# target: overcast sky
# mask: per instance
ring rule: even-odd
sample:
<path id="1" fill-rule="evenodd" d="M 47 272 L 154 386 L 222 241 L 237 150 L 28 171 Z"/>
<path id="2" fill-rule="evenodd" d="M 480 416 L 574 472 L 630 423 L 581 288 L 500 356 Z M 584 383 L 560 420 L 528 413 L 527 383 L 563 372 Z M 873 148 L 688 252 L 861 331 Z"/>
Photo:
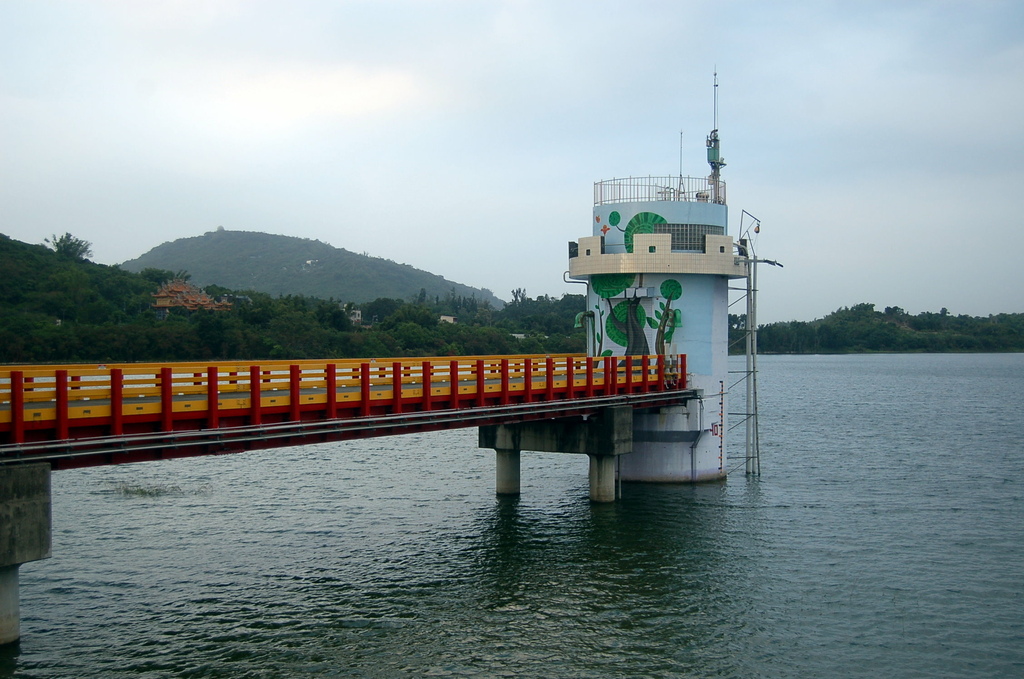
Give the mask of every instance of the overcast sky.
<path id="1" fill-rule="evenodd" d="M 410 0 L 406 1 L 84 0 L 0 0 L 0 232 L 32 244 L 67 231 L 92 243 L 95 261 L 114 265 L 165 242 L 223 228 L 305 237 L 407 264 L 511 298 L 510 289 L 524 286 L 531 297 L 580 290 L 561 281 L 567 266 L 567 241 L 591 234 L 593 182 L 620 176 L 679 174 L 706 176 L 703 141 L 713 124 L 713 71 L 719 74 L 719 119 L 733 235 L 745 209 L 762 221 L 757 253 L 786 265 L 759 269 L 760 321 L 809 320 L 857 303 L 976 315 L 1024 310 L 1024 2 L 963 2 L 563 1 Z"/>

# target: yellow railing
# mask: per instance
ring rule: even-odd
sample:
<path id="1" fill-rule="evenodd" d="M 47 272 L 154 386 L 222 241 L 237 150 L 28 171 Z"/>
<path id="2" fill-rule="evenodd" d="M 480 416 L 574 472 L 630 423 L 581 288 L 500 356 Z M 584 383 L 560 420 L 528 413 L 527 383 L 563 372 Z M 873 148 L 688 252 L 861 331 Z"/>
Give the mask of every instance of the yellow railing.
<path id="1" fill-rule="evenodd" d="M 0 441 L 21 442 L 26 429 L 55 428 L 56 439 L 66 438 L 75 420 L 109 420 L 110 432 L 119 434 L 124 423 L 133 418 L 162 419 L 163 429 L 171 429 L 175 419 L 207 418 L 207 426 L 216 426 L 221 413 L 247 411 L 250 421 L 259 422 L 261 413 L 287 411 L 289 419 L 299 419 L 302 410 L 316 409 L 331 419 L 346 410 L 362 416 L 384 407 L 391 413 L 407 409 L 456 408 L 497 403 L 586 397 L 601 394 L 662 390 L 668 385 L 685 388 L 685 356 L 606 357 L 597 358 L 568 354 L 552 355 L 361 359 L 237 362 L 196 362 L 163 364 L 31 365 L 0 367 Z"/>

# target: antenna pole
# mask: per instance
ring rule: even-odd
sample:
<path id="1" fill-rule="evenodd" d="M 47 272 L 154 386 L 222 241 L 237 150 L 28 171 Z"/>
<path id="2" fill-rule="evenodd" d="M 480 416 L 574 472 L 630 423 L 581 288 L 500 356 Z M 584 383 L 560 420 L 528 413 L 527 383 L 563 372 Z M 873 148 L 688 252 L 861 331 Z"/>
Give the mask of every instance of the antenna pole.
<path id="1" fill-rule="evenodd" d="M 720 171 L 726 164 L 720 153 L 720 141 L 718 133 L 718 90 L 717 67 L 714 73 L 714 128 L 708 136 L 706 141 L 708 162 L 711 168 L 711 174 L 709 178 L 713 203 L 724 203 L 724 197 L 721 191 Z"/>
<path id="2" fill-rule="evenodd" d="M 713 74 L 714 78 L 714 124 L 713 126 L 717 131 L 718 127 L 718 90 L 717 69 L 717 65 Z"/>
<path id="3" fill-rule="evenodd" d="M 683 130 L 680 131 L 679 154 L 679 177 L 682 178 L 683 174 Z"/>

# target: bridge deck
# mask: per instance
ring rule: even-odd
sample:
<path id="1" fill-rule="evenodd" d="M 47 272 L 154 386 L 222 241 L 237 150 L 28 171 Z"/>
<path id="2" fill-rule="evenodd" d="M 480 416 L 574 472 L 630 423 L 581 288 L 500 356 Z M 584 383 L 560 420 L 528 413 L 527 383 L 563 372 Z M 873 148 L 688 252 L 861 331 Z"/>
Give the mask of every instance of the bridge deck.
<path id="1" fill-rule="evenodd" d="M 0 464 L 44 460 L 59 468 L 232 452 L 249 449 L 504 422 L 588 414 L 615 402 L 647 407 L 677 403 L 693 397 L 686 384 L 685 356 L 604 357 L 564 356 L 530 356 L 287 362 L 143 365 L 87 366 L 14 366 L 0 370 Z"/>

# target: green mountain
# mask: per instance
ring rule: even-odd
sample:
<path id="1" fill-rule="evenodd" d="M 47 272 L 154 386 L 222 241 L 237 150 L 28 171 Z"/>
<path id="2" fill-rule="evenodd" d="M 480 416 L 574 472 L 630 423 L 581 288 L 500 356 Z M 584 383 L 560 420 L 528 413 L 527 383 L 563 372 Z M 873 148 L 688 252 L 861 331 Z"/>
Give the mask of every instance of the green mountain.
<path id="1" fill-rule="evenodd" d="M 135 273 L 150 268 L 174 271 L 188 271 L 191 282 L 199 286 L 216 285 L 235 290 L 252 290 L 275 295 L 301 295 L 359 303 L 383 297 L 407 300 L 415 298 L 425 289 L 427 299 L 444 298 L 454 291 L 457 296 L 472 297 L 500 309 L 505 304 L 489 290 L 474 288 L 447 280 L 441 276 L 388 260 L 355 253 L 314 240 L 262 233 L 218 229 L 196 237 L 179 239 L 159 246 L 137 258 L 123 263 L 122 268 Z"/>
<path id="2" fill-rule="evenodd" d="M 0 279 L 0 364 L 89 362 L 295 359 L 411 356 L 579 353 L 585 345 L 582 328 L 574 328 L 575 315 L 585 306 L 582 295 L 566 295 L 559 299 L 543 296 L 533 300 L 520 293 L 513 302 L 498 310 L 474 297 L 450 292 L 438 298 L 407 302 L 385 296 L 357 305 L 364 319 L 372 320 L 371 327 L 353 323 L 341 303 L 299 294 L 277 296 L 256 290 L 233 296 L 230 308 L 192 309 L 176 306 L 159 315 L 154 311 L 155 291 L 175 273 L 151 267 L 138 274 L 86 260 L 91 245 L 68 234 L 50 241 L 50 247 L 24 243 L 0 234 L 0 268 L 6 275 Z M 458 323 L 438 322 L 441 315 L 458 316 Z"/>

